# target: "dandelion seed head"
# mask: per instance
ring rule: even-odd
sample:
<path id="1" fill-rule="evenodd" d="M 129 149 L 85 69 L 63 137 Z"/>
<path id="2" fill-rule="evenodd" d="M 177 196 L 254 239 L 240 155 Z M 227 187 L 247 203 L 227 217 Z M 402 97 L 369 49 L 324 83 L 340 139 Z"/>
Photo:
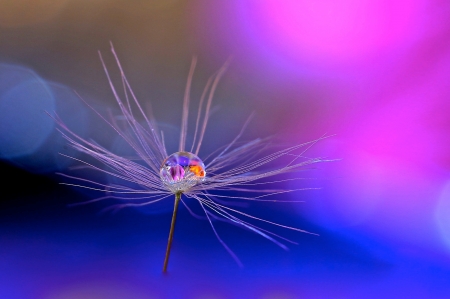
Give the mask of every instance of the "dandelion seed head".
<path id="1" fill-rule="evenodd" d="M 182 193 L 186 191 L 190 188 L 204 181 L 206 175 L 205 166 L 202 160 L 196 155 L 190 152 L 180 151 L 182 152 L 177 152 L 171 155 L 166 159 L 164 161 L 160 169 L 160 177 L 165 186 L 173 193 Z"/>
<path id="2" fill-rule="evenodd" d="M 94 141 L 87 140 L 72 132 L 56 114 L 55 119 L 59 125 L 62 133 L 72 147 L 96 160 L 104 166 L 71 157 L 96 171 L 100 171 L 118 179 L 120 183 L 108 184 L 75 176 L 63 175 L 68 178 L 79 180 L 80 184 L 67 183 L 70 185 L 105 192 L 106 195 L 88 202 L 110 199 L 122 200 L 124 203 L 113 206 L 114 211 L 124 207 L 140 207 L 154 204 L 176 195 L 163 269 L 166 273 L 170 253 L 178 207 L 181 202 L 194 217 L 206 219 L 220 243 L 227 250 L 238 265 L 243 266 L 238 258 L 219 236 L 212 222 L 223 221 L 236 225 L 258 234 L 282 248 L 288 248 L 277 239 L 295 243 L 263 227 L 253 224 L 252 221 L 264 223 L 300 232 L 307 232 L 300 229 L 260 218 L 231 207 L 232 203 L 224 202 L 222 198 L 245 201 L 280 201 L 264 198 L 306 189 L 302 188 L 288 190 L 270 187 L 287 180 L 281 177 L 285 173 L 300 171 L 304 166 L 323 161 L 323 158 L 309 158 L 304 155 L 308 149 L 325 136 L 303 144 L 298 144 L 266 154 L 267 146 L 264 139 L 259 138 L 241 143 L 240 139 L 252 116 L 245 122 L 240 132 L 230 143 L 206 156 L 208 163 L 208 177 L 204 163 L 198 156 L 212 111 L 212 100 L 219 81 L 228 66 L 229 60 L 215 73 L 209 78 L 200 98 L 192 141 L 187 151 L 187 142 L 190 92 L 196 61 L 194 56 L 189 73 L 183 103 L 182 118 L 178 152 L 168 155 L 163 131 L 156 127 L 156 121 L 151 113 L 147 116 L 132 90 L 112 45 L 111 50 L 116 60 L 122 79 L 123 96 L 121 96 L 112 81 L 107 68 L 100 53 L 100 58 L 113 94 L 121 110 L 120 123 L 115 117 L 107 117 L 95 112 L 128 144 L 135 154 L 133 158 L 117 155 Z M 204 217 L 197 214 L 187 206 L 196 202 L 204 212 Z M 236 191 L 248 193 L 244 196 L 229 194 Z M 146 122 L 140 122 L 135 118 L 139 115 L 143 116 Z M 266 181 L 271 176 L 281 178 Z M 259 188 L 265 184 L 269 187 Z M 126 185 L 131 182 L 132 188 Z"/>

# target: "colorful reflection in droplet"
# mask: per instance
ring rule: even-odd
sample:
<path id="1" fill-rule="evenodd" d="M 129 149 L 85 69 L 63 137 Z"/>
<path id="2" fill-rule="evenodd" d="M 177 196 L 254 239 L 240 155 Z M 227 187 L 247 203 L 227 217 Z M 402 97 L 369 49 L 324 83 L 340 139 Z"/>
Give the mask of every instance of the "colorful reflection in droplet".
<path id="1" fill-rule="evenodd" d="M 164 162 L 160 170 L 160 176 L 164 184 L 174 193 L 183 192 L 202 181 L 206 175 L 205 166 L 202 160 L 194 154 L 189 152 L 176 152 L 168 157 Z"/>

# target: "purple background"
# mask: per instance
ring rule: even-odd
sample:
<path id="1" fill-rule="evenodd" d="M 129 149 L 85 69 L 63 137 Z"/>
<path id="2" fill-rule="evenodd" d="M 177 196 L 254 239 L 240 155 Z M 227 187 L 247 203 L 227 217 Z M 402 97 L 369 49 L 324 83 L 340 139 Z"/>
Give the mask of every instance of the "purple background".
<path id="1" fill-rule="evenodd" d="M 23 0 L 0 2 L 0 169 L 2 175 L 0 217 L 0 298 L 34 298 L 44 299 L 100 298 L 450 298 L 450 2 L 441 0 L 363 1 L 352 0 L 332 1 L 125 1 Z M 216 239 L 208 223 L 192 218 L 184 208 L 180 209 L 168 276 L 160 274 L 170 221 L 172 200 L 154 208 L 126 209 L 116 214 L 100 213 L 110 202 L 68 208 L 72 204 L 101 195 L 57 184 L 64 179 L 54 174 L 76 164 L 56 153 L 75 155 L 64 143 L 45 111 L 56 111 L 75 132 L 117 152 L 127 153 L 127 148 L 78 98 L 74 91 L 102 113 L 118 111 L 96 52 L 100 49 L 113 76 L 119 75 L 108 47 L 112 40 L 129 80 L 142 104 L 151 101 L 154 114 L 166 134 L 170 152 L 178 139 L 183 94 L 191 57 L 197 54 L 199 61 L 192 90 L 194 110 L 206 80 L 232 55 L 233 61 L 218 87 L 214 102 L 218 109 L 210 121 L 200 157 L 231 141 L 252 111 L 256 114 L 243 139 L 271 136 L 285 145 L 300 144 L 327 134 L 334 135 L 318 143 L 307 154 L 338 160 L 320 164 L 300 174 L 308 180 L 286 182 L 283 188 L 317 187 L 321 189 L 282 195 L 279 199 L 305 200 L 298 204 L 266 203 L 248 205 L 243 211 L 320 234 L 316 236 L 272 228 L 275 232 L 299 243 L 286 252 L 261 237 L 231 225 L 216 224 L 221 237 L 235 252 L 246 267 L 240 269 Z M 93 173 L 85 173 L 88 178 L 105 179 Z"/>

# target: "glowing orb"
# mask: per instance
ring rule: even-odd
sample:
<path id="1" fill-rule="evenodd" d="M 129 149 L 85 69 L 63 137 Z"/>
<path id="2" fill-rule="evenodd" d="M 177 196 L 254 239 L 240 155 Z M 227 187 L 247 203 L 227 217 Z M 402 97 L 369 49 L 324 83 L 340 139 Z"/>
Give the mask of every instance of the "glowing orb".
<path id="1" fill-rule="evenodd" d="M 174 193 L 185 191 L 204 180 L 206 174 L 204 162 L 199 157 L 192 153 L 188 152 L 176 152 L 168 157 L 164 162 L 160 170 L 160 176 L 164 184 Z"/>
<path id="2" fill-rule="evenodd" d="M 263 0 L 265 1 L 257 1 L 250 7 L 257 26 L 258 34 L 274 48 L 284 53 L 319 62 L 330 62 L 351 61 L 393 50 L 421 32 L 421 19 L 424 9 L 424 0 L 413 0 L 391 1 L 386 0 L 374 1 L 347 0 L 339 1 L 326 0 L 322 1 L 291 0 L 285 1 Z"/>

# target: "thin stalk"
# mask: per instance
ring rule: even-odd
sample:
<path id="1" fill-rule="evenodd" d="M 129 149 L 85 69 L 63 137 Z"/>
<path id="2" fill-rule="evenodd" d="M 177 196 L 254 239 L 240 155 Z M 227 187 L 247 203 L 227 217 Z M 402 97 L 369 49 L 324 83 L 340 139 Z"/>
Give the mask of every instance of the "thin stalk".
<path id="1" fill-rule="evenodd" d="M 164 262 L 163 269 L 163 273 L 166 273 L 168 264 L 171 247 L 172 243 L 175 225 L 178 207 L 181 197 L 181 193 L 179 192 L 175 194 L 175 200 L 173 214 L 171 222 L 171 225 L 169 234 L 167 247 Z"/>

